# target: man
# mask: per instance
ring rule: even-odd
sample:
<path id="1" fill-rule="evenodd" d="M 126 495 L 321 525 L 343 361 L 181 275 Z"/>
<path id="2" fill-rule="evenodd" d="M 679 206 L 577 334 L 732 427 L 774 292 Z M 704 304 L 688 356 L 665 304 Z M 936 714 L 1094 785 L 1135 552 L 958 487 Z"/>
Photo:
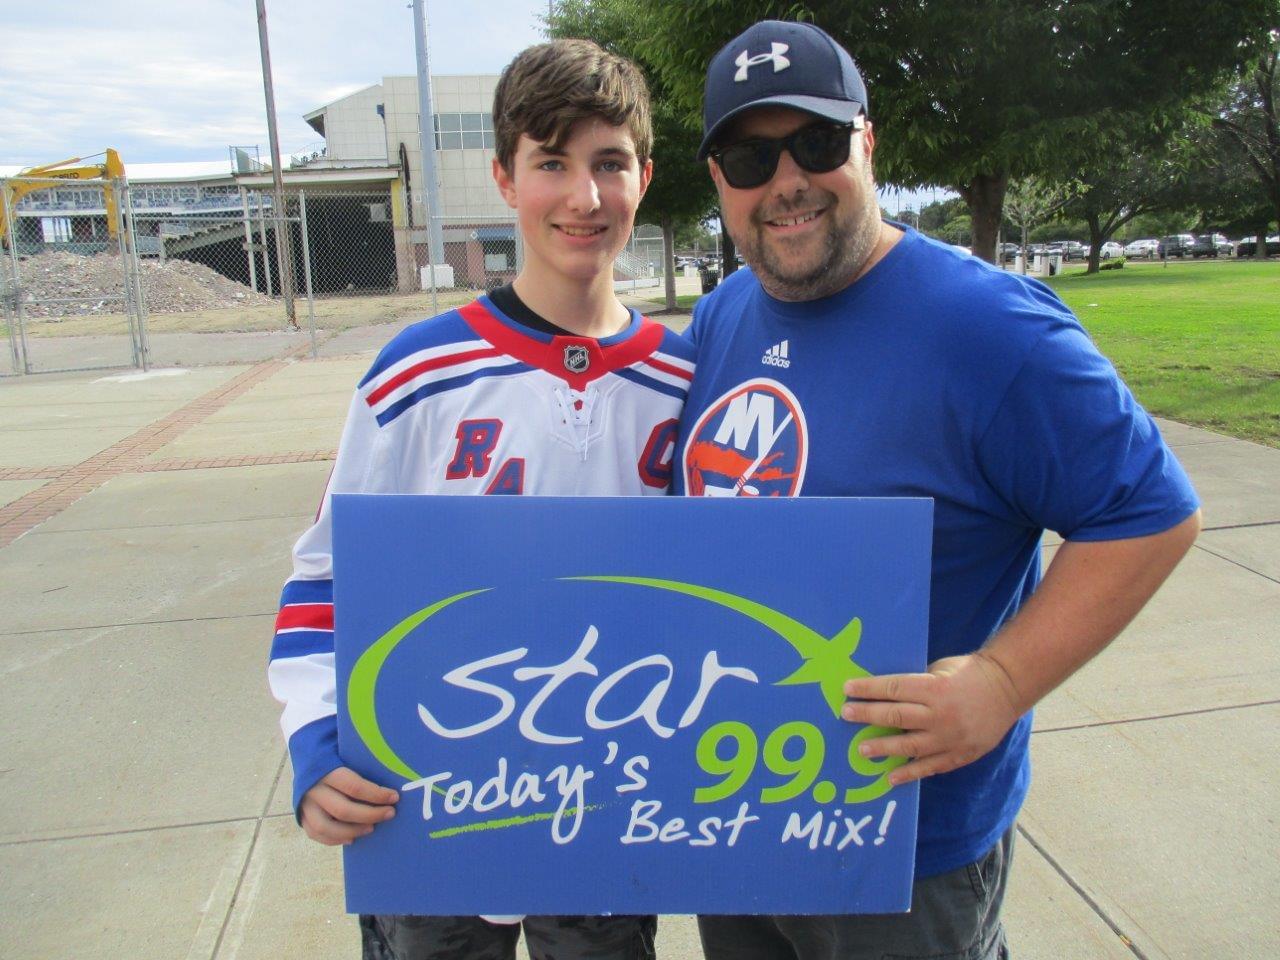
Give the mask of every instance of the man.
<path id="1" fill-rule="evenodd" d="M 492 109 L 497 142 L 492 176 L 517 217 L 526 257 L 515 281 L 467 305 L 409 327 L 387 344 L 355 392 L 333 474 L 317 520 L 295 545 L 293 574 L 284 588 L 269 672 L 272 690 L 285 705 L 282 723 L 294 767 L 294 807 L 309 838 L 331 846 L 357 842 L 395 814 L 396 791 L 367 780 L 343 764 L 337 746 L 330 493 L 424 494 L 657 495 L 668 489 L 675 425 L 693 367 L 689 344 L 621 303 L 614 293 L 612 264 L 631 234 L 636 210 L 652 176 L 650 107 L 643 76 L 634 64 L 585 40 L 561 40 L 525 49 L 502 73 Z M 653 956 L 654 916 L 468 917 L 380 915 L 362 918 L 365 960 L 513 960 L 522 925 L 533 960 L 633 960 Z"/>
<path id="2" fill-rule="evenodd" d="M 700 917 L 704 949 L 711 960 L 764 958 L 1007 957 L 1000 915 L 1016 815 L 1028 788 L 1030 708 L 1107 644 L 1137 613 L 1189 548 L 1199 529 L 1198 503 L 1189 482 L 1149 419 L 1053 291 L 880 219 L 872 170 L 875 143 L 865 86 L 849 54 L 813 24 L 762 22 L 731 41 L 713 59 L 706 79 L 702 155 L 719 192 L 723 220 L 751 270 L 735 273 L 697 306 L 689 335 L 698 346 L 698 369 L 684 414 L 675 489 L 709 495 L 929 496 L 935 503 L 928 672 L 848 681 L 845 719 L 903 730 L 863 744 L 864 756 L 911 758 L 890 775 L 895 784 L 922 780 L 912 912 L 882 917 Z M 1041 582 L 1039 542 L 1046 528 L 1066 538 Z"/>

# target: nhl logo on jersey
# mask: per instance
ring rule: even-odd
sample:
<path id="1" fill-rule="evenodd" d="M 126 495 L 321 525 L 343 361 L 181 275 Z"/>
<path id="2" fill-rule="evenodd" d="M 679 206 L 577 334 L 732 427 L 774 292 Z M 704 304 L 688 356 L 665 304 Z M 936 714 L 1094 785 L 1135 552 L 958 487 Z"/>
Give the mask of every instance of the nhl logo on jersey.
<path id="1" fill-rule="evenodd" d="M 808 450 L 807 424 L 797 399 L 784 385 L 767 378 L 757 378 L 731 388 L 708 406 L 692 428 L 682 459 L 687 493 L 694 496 L 796 496 L 803 485 Z"/>
<path id="2" fill-rule="evenodd" d="M 590 356 L 586 347 L 581 345 L 569 345 L 564 348 L 563 364 L 570 373 L 579 374 L 586 372 L 590 365 Z"/>

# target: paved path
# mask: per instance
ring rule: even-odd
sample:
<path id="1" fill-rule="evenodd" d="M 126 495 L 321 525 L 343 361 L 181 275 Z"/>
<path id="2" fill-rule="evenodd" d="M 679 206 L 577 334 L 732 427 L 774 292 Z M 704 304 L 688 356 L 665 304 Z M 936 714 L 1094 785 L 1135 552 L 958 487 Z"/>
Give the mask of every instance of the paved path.
<path id="1" fill-rule="evenodd" d="M 354 924 L 342 914 L 339 856 L 302 839 L 288 810 L 289 772 L 264 679 L 264 660 L 290 543 L 309 521 L 328 472 L 350 389 L 389 330 L 351 332 L 323 345 L 318 361 L 287 355 L 310 347 L 290 340 L 255 362 L 139 375 L 102 373 L 21 378 L 0 383 L 0 778 L 7 799 L 0 822 L 0 957 L 120 960 L 355 957 Z M 1018 958 L 1274 958 L 1280 955 L 1279 765 L 1273 760 L 1280 707 L 1280 451 L 1165 422 L 1162 426 L 1204 495 L 1207 530 L 1175 576 L 1119 642 L 1041 705 L 1034 735 L 1035 783 L 1024 813 L 1007 918 Z M 700 957 L 690 918 L 665 918 L 660 943 L 664 958 Z"/>

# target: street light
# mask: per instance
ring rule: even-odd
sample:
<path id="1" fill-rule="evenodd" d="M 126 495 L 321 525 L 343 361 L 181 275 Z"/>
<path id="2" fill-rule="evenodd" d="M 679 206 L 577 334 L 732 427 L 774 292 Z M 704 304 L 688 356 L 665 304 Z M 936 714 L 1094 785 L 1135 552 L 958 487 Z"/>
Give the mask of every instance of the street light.
<path id="1" fill-rule="evenodd" d="M 291 245 L 287 227 L 280 153 L 267 31 L 265 0 L 256 0 L 261 60 L 272 166 L 272 174 L 274 190 L 274 215 L 276 235 L 277 257 L 279 262 L 281 291 L 284 297 L 288 326 L 294 330 L 298 329 L 294 299 Z"/>

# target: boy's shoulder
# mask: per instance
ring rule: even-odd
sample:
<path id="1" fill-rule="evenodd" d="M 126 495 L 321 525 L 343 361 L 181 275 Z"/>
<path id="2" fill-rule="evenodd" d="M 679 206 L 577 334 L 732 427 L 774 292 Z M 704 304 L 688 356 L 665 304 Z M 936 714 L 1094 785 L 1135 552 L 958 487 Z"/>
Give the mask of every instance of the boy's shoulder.
<path id="1" fill-rule="evenodd" d="M 662 334 L 656 352 L 675 358 L 691 365 L 696 362 L 696 347 L 682 335 L 647 317 L 642 317 L 642 323 L 648 325 L 661 328 Z"/>
<path id="2" fill-rule="evenodd" d="M 477 349 L 486 343 L 465 320 L 459 310 L 455 308 L 435 316 L 413 323 L 395 335 L 383 348 L 360 383 L 361 388 L 391 371 L 420 361 L 446 357 L 454 353 Z"/>

